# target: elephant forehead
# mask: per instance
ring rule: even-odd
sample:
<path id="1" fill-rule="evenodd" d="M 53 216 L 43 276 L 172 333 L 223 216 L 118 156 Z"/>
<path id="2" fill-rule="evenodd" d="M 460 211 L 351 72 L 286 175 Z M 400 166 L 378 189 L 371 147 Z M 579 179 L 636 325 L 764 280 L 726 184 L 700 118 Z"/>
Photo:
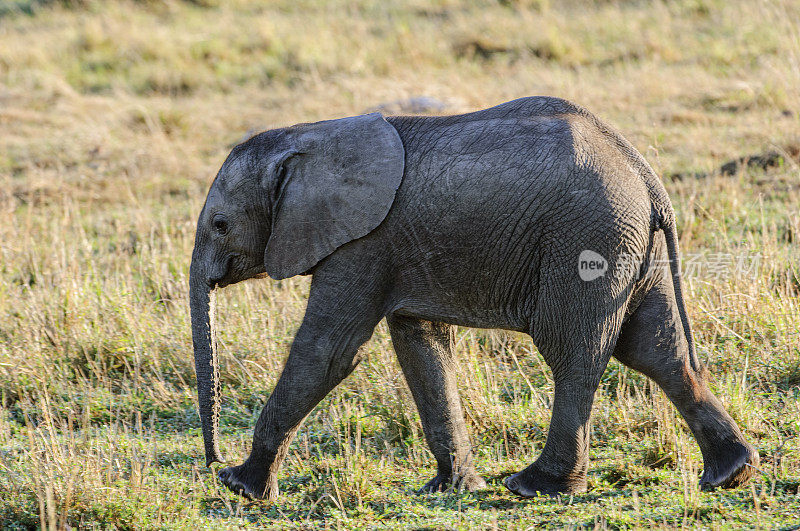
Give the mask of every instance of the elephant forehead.
<path id="1" fill-rule="evenodd" d="M 207 218 L 221 211 L 229 211 L 235 206 L 234 202 L 230 199 L 229 194 L 222 191 L 220 186 L 215 183 L 210 190 L 207 197 L 203 212 L 203 217 Z"/>
<path id="2" fill-rule="evenodd" d="M 270 157 L 282 151 L 286 144 L 285 139 L 286 134 L 284 129 L 276 129 L 260 133 L 233 148 L 223 164 L 215 180 L 214 184 L 226 191 L 233 191 L 243 183 L 249 183 L 251 179 L 257 178 L 259 174 L 267 165 Z"/>
<path id="3" fill-rule="evenodd" d="M 211 208 L 220 206 L 224 202 L 224 198 L 219 186 L 215 184 L 210 190 L 207 196 L 206 204 L 206 208 Z"/>
<path id="4" fill-rule="evenodd" d="M 252 155 L 247 151 L 240 151 L 242 152 L 232 153 L 225 162 L 219 172 L 213 186 L 212 191 L 216 191 L 218 194 L 224 192 L 228 193 L 234 191 L 246 179 L 252 174 L 255 169 Z"/>

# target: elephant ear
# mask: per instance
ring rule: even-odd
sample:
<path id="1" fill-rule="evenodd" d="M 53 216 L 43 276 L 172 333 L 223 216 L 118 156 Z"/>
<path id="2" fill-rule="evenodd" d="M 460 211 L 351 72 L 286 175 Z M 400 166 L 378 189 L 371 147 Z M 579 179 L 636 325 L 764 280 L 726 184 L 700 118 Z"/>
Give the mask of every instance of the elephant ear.
<path id="1" fill-rule="evenodd" d="M 274 279 L 283 279 L 306 272 L 341 246 L 374 230 L 386 218 L 402 179 L 404 168 L 404 149 L 397 131 L 378 113 L 296 126 L 287 130 L 291 153 L 297 153 L 284 163 L 285 175 L 273 208 L 272 229 L 265 251 L 264 262 L 267 273 Z"/>

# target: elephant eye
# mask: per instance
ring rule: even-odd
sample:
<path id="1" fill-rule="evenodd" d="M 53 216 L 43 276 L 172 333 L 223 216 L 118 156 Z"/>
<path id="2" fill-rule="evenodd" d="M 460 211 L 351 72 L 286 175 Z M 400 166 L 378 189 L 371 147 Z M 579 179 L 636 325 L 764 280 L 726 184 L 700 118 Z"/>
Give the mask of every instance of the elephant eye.
<path id="1" fill-rule="evenodd" d="M 213 228 L 220 234 L 225 234 L 228 229 L 228 224 L 226 219 L 220 216 L 218 216 L 213 219 L 212 224 Z"/>

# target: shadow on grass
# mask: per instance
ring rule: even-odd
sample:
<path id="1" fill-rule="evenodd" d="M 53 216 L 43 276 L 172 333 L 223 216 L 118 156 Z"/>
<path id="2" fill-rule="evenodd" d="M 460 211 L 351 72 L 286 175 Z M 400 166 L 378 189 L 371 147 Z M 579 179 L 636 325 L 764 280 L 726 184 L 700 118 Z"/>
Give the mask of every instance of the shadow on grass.
<path id="1" fill-rule="evenodd" d="M 227 518 L 235 516 L 245 519 L 254 524 L 272 519 L 295 522 L 320 522 L 331 518 L 331 511 L 339 511 L 350 517 L 357 517 L 370 513 L 379 514 L 381 520 L 389 522 L 393 520 L 407 517 L 409 513 L 420 514 L 435 511 L 450 511 L 454 514 L 474 509 L 481 511 L 512 511 L 531 506 L 538 506 L 545 511 L 570 505 L 593 504 L 602 499 L 633 496 L 630 489 L 613 489 L 570 496 L 543 496 L 527 499 L 518 497 L 504 488 L 502 481 L 510 473 L 502 473 L 487 478 L 488 488 L 473 493 L 453 491 L 428 494 L 416 494 L 417 487 L 398 482 L 393 485 L 385 484 L 382 488 L 395 488 L 403 494 L 403 500 L 372 500 L 361 503 L 342 495 L 336 484 L 326 480 L 318 481 L 307 475 L 299 475 L 283 479 L 279 482 L 281 494 L 278 502 L 249 501 L 226 493 L 221 496 L 210 496 L 203 499 L 201 512 L 210 518 Z"/>

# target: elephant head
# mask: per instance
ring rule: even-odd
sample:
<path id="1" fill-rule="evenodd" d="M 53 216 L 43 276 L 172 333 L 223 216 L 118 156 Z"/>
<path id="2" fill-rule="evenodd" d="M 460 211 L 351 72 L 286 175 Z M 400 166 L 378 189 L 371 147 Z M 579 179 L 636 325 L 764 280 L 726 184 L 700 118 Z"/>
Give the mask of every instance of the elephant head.
<path id="1" fill-rule="evenodd" d="M 200 413 L 207 465 L 222 460 L 218 445 L 220 398 L 219 372 L 215 340 L 215 288 L 267 274 L 276 280 L 309 272 L 322 260 L 346 243 L 366 235 L 382 222 L 391 207 L 404 170 L 404 149 L 397 131 L 378 114 L 374 114 L 301 125 L 264 132 L 235 147 L 225 161 L 212 185 L 198 220 L 190 271 L 190 306 Z"/>

